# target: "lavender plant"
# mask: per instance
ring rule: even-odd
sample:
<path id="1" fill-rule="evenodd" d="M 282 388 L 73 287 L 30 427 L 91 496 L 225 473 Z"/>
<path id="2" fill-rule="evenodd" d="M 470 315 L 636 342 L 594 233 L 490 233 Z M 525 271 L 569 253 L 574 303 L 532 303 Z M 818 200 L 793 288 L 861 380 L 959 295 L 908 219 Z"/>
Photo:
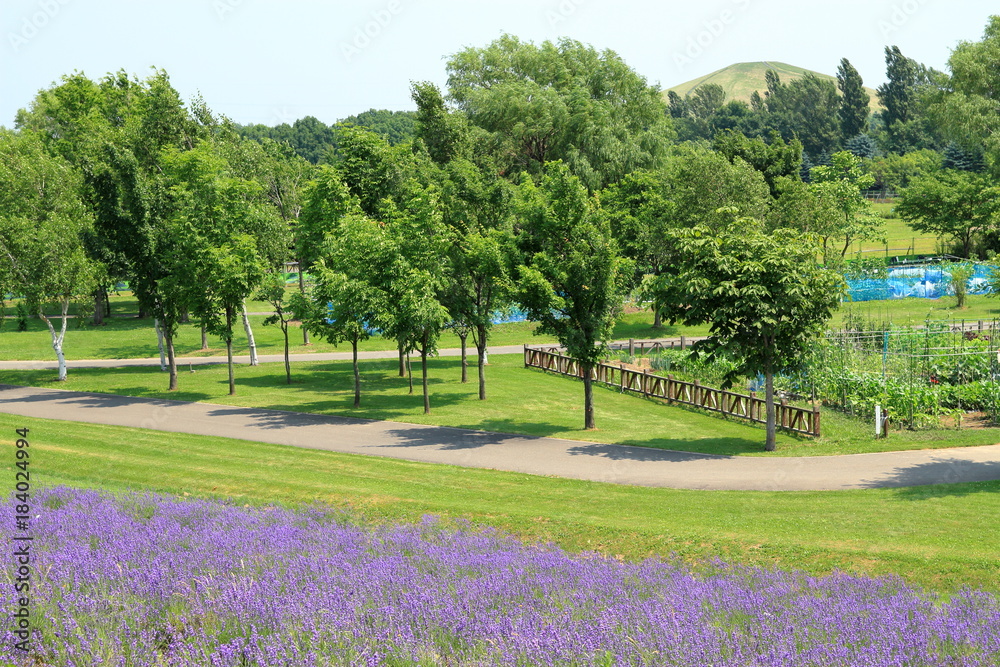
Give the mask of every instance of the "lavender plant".
<path id="1" fill-rule="evenodd" d="M 552 546 L 525 545 L 511 537 L 486 530 L 448 527 L 431 517 L 416 525 L 366 526 L 345 513 L 325 508 L 252 508 L 138 493 L 115 497 L 97 492 L 57 488 L 38 493 L 32 653 L 21 655 L 8 628 L 0 632 L 0 664 L 78 667 L 132 666 L 505 665 L 852 665 L 1000 665 L 1000 602 L 995 596 L 966 590 L 945 601 L 893 578 L 868 579 L 839 574 L 823 577 L 718 564 L 698 574 L 672 561 L 621 562 L 598 554 L 569 555 Z M 12 606 L 11 574 L 5 572 L 0 604 Z M 5 505 L 1 521 L 11 526 L 12 504 Z"/>

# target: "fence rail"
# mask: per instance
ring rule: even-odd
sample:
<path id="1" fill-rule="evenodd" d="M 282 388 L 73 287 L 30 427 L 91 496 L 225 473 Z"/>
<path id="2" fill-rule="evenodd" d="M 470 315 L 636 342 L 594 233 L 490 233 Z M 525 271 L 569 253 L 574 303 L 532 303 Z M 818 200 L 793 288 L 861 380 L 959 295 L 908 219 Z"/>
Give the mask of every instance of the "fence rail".
<path id="1" fill-rule="evenodd" d="M 678 403 L 766 424 L 766 409 L 765 400 L 756 396 L 754 391 L 747 395 L 702 385 L 697 381 L 691 382 L 676 380 L 670 374 L 666 377 L 626 368 L 621 364 L 599 363 L 592 371 L 591 378 L 595 381 L 618 387 L 623 392 L 627 391 L 649 397 L 661 399 L 671 403 Z M 540 347 L 524 346 L 524 366 L 580 378 L 584 377 L 580 366 L 576 360 L 562 354 L 560 348 L 552 346 Z M 789 405 L 783 398 L 776 406 L 776 426 L 783 430 L 815 436 L 820 436 L 820 413 L 818 408 L 805 408 Z"/>

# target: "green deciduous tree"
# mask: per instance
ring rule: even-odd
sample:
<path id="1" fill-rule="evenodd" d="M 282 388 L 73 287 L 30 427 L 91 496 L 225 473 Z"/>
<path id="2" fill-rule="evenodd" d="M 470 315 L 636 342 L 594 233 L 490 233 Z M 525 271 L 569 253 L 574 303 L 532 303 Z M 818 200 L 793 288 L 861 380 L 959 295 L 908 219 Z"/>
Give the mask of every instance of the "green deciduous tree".
<path id="1" fill-rule="evenodd" d="M 540 174 L 546 161 L 563 160 L 588 188 L 595 191 L 636 169 L 656 166 L 664 156 L 673 134 L 659 88 L 649 85 L 612 51 L 599 52 L 591 47 L 568 39 L 536 45 L 507 34 L 483 48 L 466 48 L 448 60 L 448 86 L 451 97 L 472 123 L 488 132 L 496 153 L 509 167 L 508 171 Z"/>
<path id="2" fill-rule="evenodd" d="M 802 160 L 802 144 L 796 138 L 786 143 L 775 130 L 767 142 L 762 138 L 748 138 L 738 131 L 726 131 L 716 135 L 713 146 L 733 163 L 738 158 L 762 174 L 768 185 L 772 198 L 777 198 L 778 194 L 776 182 L 779 177 L 798 179 Z"/>
<path id="3" fill-rule="evenodd" d="M 526 179 L 521 186 L 520 214 L 524 247 L 529 249 L 526 264 L 520 267 L 519 300 L 532 320 L 539 322 L 538 332 L 555 335 L 571 357 L 578 361 L 583 378 L 585 397 L 585 429 L 596 429 L 594 411 L 591 372 L 603 355 L 614 324 L 621 311 L 625 294 L 634 270 L 631 261 L 621 256 L 611 234 L 607 217 L 593 200 L 588 199 L 586 189 L 564 164 L 554 163 L 547 166 L 545 175 L 538 187 Z"/>
<path id="4" fill-rule="evenodd" d="M 799 365 L 809 344 L 819 333 L 839 302 L 843 282 L 838 273 L 818 267 L 815 261 L 816 249 L 807 236 L 785 228 L 764 234 L 754 221 L 747 221 L 741 232 L 716 235 L 704 228 L 677 230 L 677 241 L 684 250 L 684 262 L 676 273 L 661 276 L 655 286 L 671 320 L 691 325 L 710 324 L 710 338 L 695 344 L 694 351 L 712 358 L 725 356 L 737 363 L 726 384 L 743 375 L 764 374 L 767 431 L 765 449 L 772 452 L 777 444 L 773 381 L 774 374 Z"/>
<path id="5" fill-rule="evenodd" d="M 962 257 L 969 257 L 977 237 L 997 226 L 1000 209 L 1000 190 L 987 175 L 958 170 L 942 169 L 935 174 L 914 180 L 909 187 L 901 191 L 900 198 L 895 207 L 898 214 L 916 231 L 951 237 L 960 245 Z"/>
<path id="6" fill-rule="evenodd" d="M 989 168 L 995 178 L 1000 176 L 1000 15 L 990 17 L 981 42 L 961 42 L 954 50 L 948 62 L 950 74 L 945 85 L 930 98 L 929 114 L 933 120 L 946 129 L 946 134 L 966 148 L 984 147 Z"/>
<path id="7" fill-rule="evenodd" d="M 93 286 L 94 268 L 84 249 L 83 236 L 92 224 L 92 217 L 81 198 L 82 178 L 64 158 L 50 155 L 37 135 L 29 130 L 16 133 L 0 129 L 0 295 L 10 291 L 24 299 L 30 310 L 36 313 L 47 324 L 58 363 L 58 380 L 65 381 L 68 375 L 63 348 L 70 301 L 90 293 Z M 58 331 L 43 307 L 49 303 L 59 304 L 61 323 Z"/>
<path id="8" fill-rule="evenodd" d="M 840 151 L 831 156 L 832 165 L 814 167 L 811 172 L 812 178 L 811 189 L 820 200 L 826 203 L 825 208 L 832 213 L 827 223 L 817 230 L 823 240 L 824 258 L 829 262 L 828 240 L 833 237 L 843 238 L 844 244 L 839 257 L 844 258 L 852 243 L 861 240 L 884 240 L 884 222 L 882 218 L 873 214 L 870 203 L 861 193 L 874 183 L 874 177 L 862 169 L 861 159 L 846 151 Z"/>

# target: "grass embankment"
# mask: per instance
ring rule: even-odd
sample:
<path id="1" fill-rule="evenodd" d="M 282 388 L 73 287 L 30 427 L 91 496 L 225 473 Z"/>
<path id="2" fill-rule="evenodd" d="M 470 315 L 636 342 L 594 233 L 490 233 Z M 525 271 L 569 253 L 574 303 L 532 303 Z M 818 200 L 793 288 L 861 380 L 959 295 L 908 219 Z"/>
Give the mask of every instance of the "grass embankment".
<path id="1" fill-rule="evenodd" d="M 1000 482 L 879 490 L 832 492 L 711 492 L 642 488 L 348 455 L 217 438 L 0 415 L 4 476 L 12 481 L 14 428 L 30 428 L 32 481 L 36 488 L 56 484 L 112 490 L 139 489 L 226 499 L 247 504 L 322 502 L 352 507 L 373 521 L 411 521 L 426 513 L 497 527 L 529 540 L 552 541 L 571 551 L 594 550 L 631 559 L 675 553 L 695 565 L 715 557 L 731 562 L 823 573 L 839 570 L 868 575 L 899 574 L 909 582 L 946 593 L 967 586 L 995 591 L 1000 587 L 1000 568 L 995 557 L 1000 550 Z"/>
<path id="2" fill-rule="evenodd" d="M 293 385 L 286 385 L 283 364 L 264 364 L 257 367 L 241 366 L 236 370 L 237 396 L 229 396 L 226 366 L 200 367 L 181 373 L 178 392 L 166 392 L 167 376 L 155 368 L 72 369 L 66 383 L 54 383 L 54 371 L 0 371 L 0 382 L 5 383 L 156 398 L 193 401 L 466 428 L 724 455 L 765 455 L 763 427 L 685 407 L 671 406 L 604 387 L 595 393 L 597 431 L 583 431 L 583 387 L 578 380 L 524 368 L 521 355 L 493 355 L 487 371 L 488 401 L 478 401 L 475 369 L 470 369 L 470 383 L 460 384 L 460 361 L 455 358 L 431 359 L 429 369 L 432 413 L 424 416 L 418 365 L 414 365 L 414 395 L 408 395 L 407 379 L 398 377 L 395 359 L 362 361 L 362 408 L 353 410 L 353 376 L 350 362 L 304 362 L 293 366 Z M 804 456 L 995 444 L 1000 438 L 995 430 L 941 430 L 921 432 L 900 431 L 883 440 L 875 440 L 868 425 L 831 411 L 823 411 L 825 436 L 819 439 L 779 434 L 777 456 Z"/>

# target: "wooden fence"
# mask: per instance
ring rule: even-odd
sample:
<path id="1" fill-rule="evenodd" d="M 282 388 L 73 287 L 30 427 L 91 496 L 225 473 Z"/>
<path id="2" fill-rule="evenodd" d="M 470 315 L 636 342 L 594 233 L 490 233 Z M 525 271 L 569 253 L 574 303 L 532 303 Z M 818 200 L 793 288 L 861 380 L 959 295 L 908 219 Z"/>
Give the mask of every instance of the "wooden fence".
<path id="1" fill-rule="evenodd" d="M 592 380 L 617 387 L 621 392 L 627 391 L 649 397 L 661 399 L 671 403 L 678 403 L 766 424 L 766 411 L 765 400 L 752 392 L 748 395 L 701 385 L 698 381 L 690 382 L 676 380 L 670 375 L 664 377 L 644 371 L 628 369 L 622 364 L 616 365 L 601 362 L 592 371 Z M 559 347 L 532 347 L 524 346 L 524 365 L 569 376 L 583 378 L 580 366 L 576 360 L 562 354 Z M 818 408 L 804 408 L 790 405 L 783 399 L 775 406 L 777 427 L 784 430 L 815 436 L 820 436 L 820 413 Z"/>

